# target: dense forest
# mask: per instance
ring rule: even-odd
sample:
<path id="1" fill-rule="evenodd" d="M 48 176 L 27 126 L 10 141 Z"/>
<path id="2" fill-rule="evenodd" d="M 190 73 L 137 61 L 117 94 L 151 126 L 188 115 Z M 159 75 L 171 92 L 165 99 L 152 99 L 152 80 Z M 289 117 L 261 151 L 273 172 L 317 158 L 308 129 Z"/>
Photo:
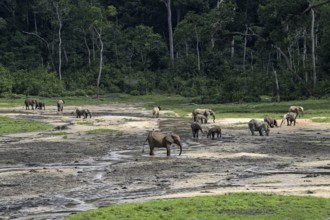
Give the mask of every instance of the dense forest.
<path id="1" fill-rule="evenodd" d="M 330 95 L 330 0 L 132 0 L 126 1 L 120 0 L 0 0 L 0 97 L 13 97 L 18 94 L 48 97 L 70 95 L 87 95 L 95 97 L 107 93 L 127 93 L 133 95 L 157 93 L 177 94 L 195 98 L 198 103 L 221 103 L 260 100 L 260 96 L 268 96 L 274 101 L 326 97 Z"/>

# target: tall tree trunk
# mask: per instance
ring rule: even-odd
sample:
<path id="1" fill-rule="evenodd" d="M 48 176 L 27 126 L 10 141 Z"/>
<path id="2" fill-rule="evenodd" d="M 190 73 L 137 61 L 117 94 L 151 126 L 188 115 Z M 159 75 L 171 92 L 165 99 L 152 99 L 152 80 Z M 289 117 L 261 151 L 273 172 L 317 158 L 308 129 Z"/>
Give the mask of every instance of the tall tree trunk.
<path id="1" fill-rule="evenodd" d="M 235 49 L 235 40 L 233 35 L 231 43 L 231 59 L 233 60 L 234 59 Z"/>
<path id="2" fill-rule="evenodd" d="M 303 51 L 302 62 L 304 74 L 305 81 L 307 84 L 308 80 L 308 73 L 306 68 L 306 64 L 307 50 L 307 43 L 306 28 L 304 28 L 303 33 Z"/>
<path id="3" fill-rule="evenodd" d="M 174 64 L 174 53 L 173 38 L 173 34 L 172 21 L 171 4 L 171 0 L 167 0 L 164 2 L 167 8 L 167 13 L 168 27 L 169 41 L 170 57 L 171 65 L 173 68 Z"/>
<path id="4" fill-rule="evenodd" d="M 247 47 L 246 49 L 247 45 L 247 36 L 248 28 L 246 24 L 246 29 L 244 39 L 244 44 L 243 59 L 243 70 L 245 73 L 245 67 L 246 57 L 246 53 Z"/>
<path id="5" fill-rule="evenodd" d="M 275 69 L 273 65 L 272 68 L 273 72 L 272 70 L 274 76 L 276 88 L 276 101 L 279 102 L 280 102 L 280 89 L 277 75 L 277 71 Z"/>
<path id="6" fill-rule="evenodd" d="M 315 47 L 315 13 L 313 7 L 311 10 L 312 19 L 311 26 L 311 38 L 312 60 L 312 68 L 313 84 L 313 88 L 315 91 L 316 87 L 317 79 L 316 68 L 316 64 Z"/>
<path id="7" fill-rule="evenodd" d="M 60 16 L 59 5 L 58 5 L 54 2 L 53 4 L 56 10 L 56 13 L 59 24 L 58 33 L 59 42 L 58 45 L 58 70 L 59 80 L 63 79 L 62 78 L 62 42 L 61 35 L 62 25 L 62 21 Z"/>
<path id="8" fill-rule="evenodd" d="M 198 72 L 199 70 L 199 73 L 201 69 L 200 62 L 200 58 L 199 43 L 199 37 L 197 32 L 197 28 L 195 25 L 194 29 L 195 28 L 196 44 L 197 61 Z"/>
<path id="9" fill-rule="evenodd" d="M 84 35 L 84 42 L 88 52 L 88 64 L 90 67 L 91 63 L 91 52 L 89 47 L 88 46 L 87 42 L 86 35 Z"/>
<path id="10" fill-rule="evenodd" d="M 97 81 L 97 99 L 99 99 L 99 90 L 101 77 L 102 73 L 103 65 L 103 55 L 104 45 L 102 39 L 102 29 L 97 30 L 95 27 L 95 32 L 97 33 L 100 44 L 99 63 L 99 69 Z"/>

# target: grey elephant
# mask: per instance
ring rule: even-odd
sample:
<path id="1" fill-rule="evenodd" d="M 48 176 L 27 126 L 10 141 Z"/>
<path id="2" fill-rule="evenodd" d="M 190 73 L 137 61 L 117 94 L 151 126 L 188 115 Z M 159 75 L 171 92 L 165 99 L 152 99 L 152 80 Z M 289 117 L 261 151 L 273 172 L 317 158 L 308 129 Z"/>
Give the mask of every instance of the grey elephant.
<path id="1" fill-rule="evenodd" d="M 89 116 L 87 115 L 89 115 L 91 119 L 92 115 L 92 114 L 90 110 L 89 109 L 85 109 L 81 107 L 77 107 L 76 110 L 76 116 L 77 118 L 81 118 L 82 115 L 85 119 Z"/>
<path id="2" fill-rule="evenodd" d="M 36 109 L 43 110 L 41 109 L 45 110 L 45 102 L 40 100 L 36 100 L 35 103 L 35 109 Z"/>
<path id="3" fill-rule="evenodd" d="M 198 122 L 193 122 L 191 125 L 192 135 L 193 133 L 193 138 L 197 138 L 198 139 L 199 132 L 200 130 L 202 134 L 204 133 L 202 129 L 202 128 Z"/>
<path id="4" fill-rule="evenodd" d="M 150 155 L 154 155 L 154 148 L 166 148 L 167 150 L 167 156 L 171 156 L 170 155 L 171 150 L 170 149 L 171 145 L 175 144 L 179 146 L 180 147 L 180 151 L 179 156 L 181 155 L 182 151 L 181 139 L 180 138 L 177 134 L 171 133 L 167 134 L 161 133 L 163 132 L 152 130 L 154 131 L 150 131 L 143 145 L 143 147 L 142 154 L 144 151 L 144 146 L 147 140 L 150 148 Z"/>
<path id="5" fill-rule="evenodd" d="M 203 123 L 201 124 L 205 123 L 206 125 L 207 121 L 207 117 L 205 115 L 201 114 L 197 114 L 196 117 L 196 122 L 199 122 L 200 120 L 200 123 Z"/>
<path id="6" fill-rule="evenodd" d="M 215 126 L 209 129 L 207 134 L 207 138 L 211 137 L 213 141 L 215 139 L 215 135 L 217 135 L 217 138 L 221 137 L 222 133 L 221 132 L 221 127 L 219 126 Z"/>
<path id="7" fill-rule="evenodd" d="M 259 132 L 260 136 L 264 136 L 263 135 L 264 132 L 268 137 L 270 130 L 269 124 L 263 121 L 259 120 L 258 120 L 253 119 L 248 122 L 248 126 L 250 130 L 252 135 L 254 135 L 254 132 L 257 131 Z"/>
<path id="8" fill-rule="evenodd" d="M 152 113 L 154 117 L 159 118 L 159 115 L 161 108 L 159 105 L 158 107 L 154 107 Z"/>
<path id="9" fill-rule="evenodd" d="M 280 126 L 280 128 L 285 120 L 287 121 L 287 126 L 291 126 L 293 122 L 294 127 L 296 123 L 297 114 L 293 112 L 289 112 L 285 114 L 284 113 Z"/>
<path id="10" fill-rule="evenodd" d="M 270 117 L 265 117 L 264 120 L 264 122 L 268 123 L 271 128 L 275 127 L 273 126 L 278 127 L 278 124 L 276 120 Z"/>
<path id="11" fill-rule="evenodd" d="M 34 110 L 34 106 L 36 102 L 37 101 L 29 98 L 28 98 L 26 99 L 25 99 L 24 103 L 26 111 L 27 110 L 29 110 L 29 106 L 31 106 L 32 110 Z"/>
<path id="12" fill-rule="evenodd" d="M 215 122 L 215 114 L 213 110 L 209 109 L 195 109 L 195 111 L 194 109 L 192 113 L 193 119 L 195 122 L 196 120 L 197 114 L 201 114 L 205 116 L 207 119 L 210 114 L 213 118 L 213 122 Z"/>
<path id="13" fill-rule="evenodd" d="M 64 104 L 65 104 L 64 100 L 58 100 L 57 103 L 57 110 L 58 112 L 62 112 L 63 110 Z"/>
<path id="14" fill-rule="evenodd" d="M 300 116 L 303 117 L 304 108 L 301 106 L 290 106 L 288 110 L 288 112 L 292 112 L 296 113 L 299 118 Z"/>

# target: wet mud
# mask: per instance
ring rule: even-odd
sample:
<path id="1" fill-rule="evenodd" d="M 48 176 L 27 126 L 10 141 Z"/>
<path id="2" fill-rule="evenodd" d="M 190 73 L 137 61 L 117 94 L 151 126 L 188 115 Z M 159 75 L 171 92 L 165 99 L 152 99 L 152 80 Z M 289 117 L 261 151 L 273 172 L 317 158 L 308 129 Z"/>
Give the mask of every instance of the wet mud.
<path id="1" fill-rule="evenodd" d="M 330 198 L 330 124 L 317 124 L 305 119 L 297 119 L 297 126 L 285 126 L 271 129 L 270 136 L 251 136 L 247 127 L 247 119 L 229 121 L 217 119 L 215 123 L 202 124 L 204 129 L 219 124 L 222 128 L 222 137 L 214 140 L 208 139 L 200 133 L 198 139 L 193 139 L 190 127 L 191 117 L 167 117 L 163 113 L 159 119 L 152 118 L 151 112 L 138 107 L 115 105 L 89 108 L 93 111 L 93 118 L 78 119 L 69 113 L 73 110 L 68 106 L 63 114 L 58 114 L 55 108 L 44 111 L 2 110 L 0 114 L 16 118 L 23 118 L 47 122 L 54 125 L 54 129 L 47 131 L 6 135 L 0 136 L 0 219 L 62 219 L 73 213 L 126 202 L 138 202 L 147 200 L 202 195 L 213 195 L 231 192 L 262 192 L 283 194 L 320 196 Z M 179 148 L 173 145 L 170 158 L 166 156 L 166 149 L 155 149 L 155 156 L 149 156 L 148 144 L 144 146 L 145 153 L 141 153 L 147 134 L 151 129 L 159 129 L 165 132 L 173 131 L 181 136 L 183 148 L 182 156 L 178 156 Z M 100 128 L 110 129 L 105 133 L 89 133 L 89 131 Z"/>

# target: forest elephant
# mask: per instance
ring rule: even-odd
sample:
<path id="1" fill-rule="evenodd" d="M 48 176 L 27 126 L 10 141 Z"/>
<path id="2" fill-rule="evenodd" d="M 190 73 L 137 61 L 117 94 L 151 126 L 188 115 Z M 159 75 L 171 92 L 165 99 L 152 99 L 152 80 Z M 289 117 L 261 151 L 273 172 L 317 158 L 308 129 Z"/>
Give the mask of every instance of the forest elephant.
<path id="1" fill-rule="evenodd" d="M 179 146 L 180 147 L 180 151 L 179 156 L 181 155 L 182 151 L 182 149 L 181 140 L 179 136 L 173 133 L 165 134 L 159 131 L 150 131 L 143 145 L 142 154 L 144 151 L 144 146 L 147 140 L 150 148 L 150 155 L 154 155 L 154 148 L 166 148 L 167 150 L 167 156 L 170 156 L 170 149 L 171 145 L 175 144 Z"/>
<path id="2" fill-rule="evenodd" d="M 65 104 L 64 100 L 58 100 L 57 103 L 57 110 L 58 112 L 62 112 L 63 110 L 64 104 Z"/>
<path id="3" fill-rule="evenodd" d="M 154 117 L 157 118 L 159 118 L 159 115 L 161 108 L 159 105 L 158 107 L 154 107 L 152 112 Z"/>
<path id="4" fill-rule="evenodd" d="M 35 100 L 35 109 L 36 109 L 43 110 L 41 109 L 45 110 L 45 105 L 44 101 L 39 100 Z"/>
<path id="5" fill-rule="evenodd" d="M 196 122 L 199 122 L 199 120 L 202 125 L 204 123 L 207 124 L 207 117 L 205 115 L 201 114 L 197 114 L 196 117 Z"/>
<path id="6" fill-rule="evenodd" d="M 91 119 L 92 115 L 92 114 L 89 109 L 85 109 L 81 107 L 77 107 L 76 110 L 76 116 L 77 118 L 81 118 L 82 115 L 85 119 L 89 116 L 87 115 L 89 115 Z"/>
<path id="7" fill-rule="evenodd" d="M 296 113 L 299 118 L 301 114 L 301 117 L 303 117 L 304 108 L 301 106 L 290 106 L 288 110 L 288 112 L 292 112 Z"/>
<path id="8" fill-rule="evenodd" d="M 278 124 L 276 120 L 270 117 L 265 117 L 264 120 L 264 122 L 268 123 L 268 124 L 272 129 L 275 125 L 275 127 L 278 127 Z"/>
<path id="9" fill-rule="evenodd" d="M 26 98 L 24 102 L 26 110 L 29 110 L 29 106 L 31 106 L 32 110 L 34 110 L 34 106 L 36 102 L 37 101 L 29 98 L 27 98 L 27 100 Z"/>
<path id="10" fill-rule="evenodd" d="M 207 138 L 211 137 L 213 141 L 215 138 L 215 133 L 217 136 L 217 138 L 221 137 L 222 133 L 221 135 L 221 127 L 219 126 L 215 126 L 209 129 L 207 134 Z"/>
<path id="11" fill-rule="evenodd" d="M 294 127 L 296 123 L 297 113 L 291 112 L 289 112 L 285 114 L 284 113 L 280 126 L 280 128 L 285 120 L 287 121 L 287 126 L 291 126 L 292 125 L 292 121 L 293 123 Z"/>
<path id="12" fill-rule="evenodd" d="M 194 122 L 195 121 L 197 121 L 197 114 L 201 114 L 205 116 L 207 119 L 210 114 L 213 118 L 213 122 L 215 122 L 215 114 L 213 110 L 209 109 L 196 109 L 194 110 L 193 110 L 192 114 Z"/>
<path id="13" fill-rule="evenodd" d="M 269 124 L 263 121 L 259 120 L 258 120 L 253 119 L 248 122 L 248 126 L 250 130 L 252 135 L 254 135 L 254 132 L 257 131 L 259 132 L 260 136 L 263 136 L 263 133 L 266 133 L 267 137 L 269 134 L 269 130 L 270 132 L 269 125 Z"/>
<path id="14" fill-rule="evenodd" d="M 191 125 L 192 135 L 193 133 L 193 138 L 197 138 L 198 140 L 198 136 L 200 130 L 203 135 L 203 131 L 202 128 L 198 122 L 193 122 Z"/>

